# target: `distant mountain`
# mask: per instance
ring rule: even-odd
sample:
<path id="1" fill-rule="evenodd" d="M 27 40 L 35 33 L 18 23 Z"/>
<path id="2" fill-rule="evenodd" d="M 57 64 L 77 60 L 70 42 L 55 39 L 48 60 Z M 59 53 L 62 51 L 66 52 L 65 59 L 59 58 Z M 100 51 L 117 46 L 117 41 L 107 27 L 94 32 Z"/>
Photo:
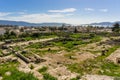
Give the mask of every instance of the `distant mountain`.
<path id="1" fill-rule="evenodd" d="M 4 20 L 0 20 L 0 24 L 5 25 L 12 25 L 25 26 L 62 26 L 63 24 L 67 25 L 71 25 L 70 24 L 62 23 L 54 23 L 56 22 L 50 23 L 32 23 L 21 21 L 12 21 Z M 110 26 L 110 27 L 114 25 L 115 23 L 119 23 L 120 25 L 120 21 L 115 21 L 117 22 L 102 22 L 98 23 L 84 24 L 85 25 L 90 25 L 103 26 Z"/>
<path id="2" fill-rule="evenodd" d="M 120 21 L 115 21 L 117 22 L 106 22 L 94 23 L 89 24 L 91 25 L 95 25 L 108 26 L 113 26 L 115 23 L 119 23 L 120 25 Z"/>
<path id="3" fill-rule="evenodd" d="M 62 26 L 63 24 L 67 25 L 71 25 L 70 24 L 62 23 L 32 23 L 21 21 L 12 21 L 4 20 L 0 20 L 0 24 L 3 25 L 12 25 L 25 26 Z"/>

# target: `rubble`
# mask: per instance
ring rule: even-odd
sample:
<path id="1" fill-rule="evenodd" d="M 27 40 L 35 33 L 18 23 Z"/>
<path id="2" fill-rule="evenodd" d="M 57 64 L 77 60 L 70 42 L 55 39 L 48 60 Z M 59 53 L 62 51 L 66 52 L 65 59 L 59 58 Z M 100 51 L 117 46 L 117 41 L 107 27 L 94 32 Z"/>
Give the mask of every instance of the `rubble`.
<path id="1" fill-rule="evenodd" d="M 0 63 L 11 62 L 17 62 L 19 60 L 15 57 L 11 57 L 7 56 L 8 57 L 0 57 Z"/>

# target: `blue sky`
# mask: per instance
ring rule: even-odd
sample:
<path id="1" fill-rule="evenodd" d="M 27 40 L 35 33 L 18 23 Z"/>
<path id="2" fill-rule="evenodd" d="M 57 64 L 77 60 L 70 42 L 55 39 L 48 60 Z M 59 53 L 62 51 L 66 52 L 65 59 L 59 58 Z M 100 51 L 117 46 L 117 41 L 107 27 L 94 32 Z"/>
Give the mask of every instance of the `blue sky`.
<path id="1" fill-rule="evenodd" d="M 0 0 L 0 20 L 6 20 L 23 21 L 35 23 L 50 22 L 62 22 L 74 24 L 83 24 L 95 22 L 99 22 L 108 21 L 112 22 L 115 21 L 119 21 L 120 19 L 120 0 Z"/>

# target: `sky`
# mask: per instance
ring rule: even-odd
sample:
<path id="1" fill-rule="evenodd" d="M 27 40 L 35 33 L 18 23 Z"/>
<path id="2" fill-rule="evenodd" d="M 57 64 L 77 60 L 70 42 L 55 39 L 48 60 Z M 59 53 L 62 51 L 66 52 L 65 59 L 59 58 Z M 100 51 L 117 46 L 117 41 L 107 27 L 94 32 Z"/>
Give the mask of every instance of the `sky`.
<path id="1" fill-rule="evenodd" d="M 5 20 L 20 21 L 24 21 L 32 23 L 36 23 L 51 22 L 67 23 L 72 24 L 87 24 L 97 22 L 105 22 L 110 21 L 108 22 L 120 21 L 120 0 L 0 0 L 0 20 Z"/>

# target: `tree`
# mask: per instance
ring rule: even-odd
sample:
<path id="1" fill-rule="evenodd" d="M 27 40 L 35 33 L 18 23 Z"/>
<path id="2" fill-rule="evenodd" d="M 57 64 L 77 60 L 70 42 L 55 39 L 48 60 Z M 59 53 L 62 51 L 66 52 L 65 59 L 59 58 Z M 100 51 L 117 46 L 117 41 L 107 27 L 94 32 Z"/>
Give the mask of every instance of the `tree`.
<path id="1" fill-rule="evenodd" d="M 88 33 L 92 31 L 91 30 L 93 29 L 93 26 L 88 25 L 86 28 L 86 30 Z"/>
<path id="2" fill-rule="evenodd" d="M 16 37 L 18 35 L 13 31 L 11 31 L 10 34 L 11 35 Z"/>
<path id="3" fill-rule="evenodd" d="M 34 33 L 33 32 L 32 37 L 34 37 L 36 38 L 40 36 L 40 33 Z"/>
<path id="4" fill-rule="evenodd" d="M 62 26 L 61 30 L 62 28 L 62 32 L 63 30 L 64 32 L 65 24 L 62 24 L 61 28 Z"/>
<path id="5" fill-rule="evenodd" d="M 120 27 L 119 23 L 115 23 L 113 28 L 112 29 L 113 32 L 119 33 L 120 29 Z"/>
<path id="6" fill-rule="evenodd" d="M 20 28 L 20 32 L 24 32 L 24 28 Z"/>
<path id="7" fill-rule="evenodd" d="M 75 26 L 74 33 L 77 33 L 78 31 L 76 27 Z"/>
<path id="8" fill-rule="evenodd" d="M 4 33 L 4 37 L 8 39 L 10 35 L 10 33 L 9 29 L 6 29 L 6 32 Z"/>

